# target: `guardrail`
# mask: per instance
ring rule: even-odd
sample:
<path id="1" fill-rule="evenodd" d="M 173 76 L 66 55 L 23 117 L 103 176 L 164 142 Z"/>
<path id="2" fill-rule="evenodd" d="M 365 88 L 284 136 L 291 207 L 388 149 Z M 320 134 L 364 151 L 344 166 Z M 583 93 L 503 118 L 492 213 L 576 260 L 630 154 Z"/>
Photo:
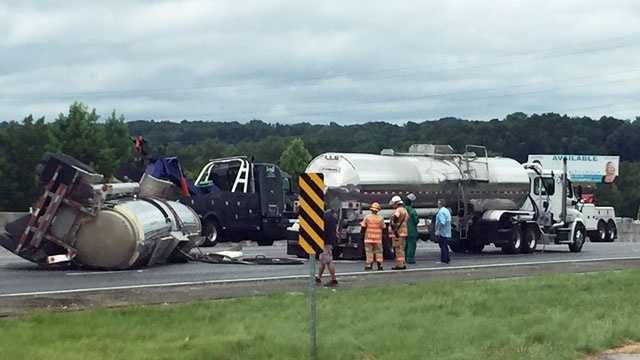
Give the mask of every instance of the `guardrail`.
<path id="1" fill-rule="evenodd" d="M 636 220 L 635 221 L 631 220 L 632 221 L 616 221 L 618 229 L 618 239 L 615 241 L 622 242 L 640 242 L 640 221 Z"/>

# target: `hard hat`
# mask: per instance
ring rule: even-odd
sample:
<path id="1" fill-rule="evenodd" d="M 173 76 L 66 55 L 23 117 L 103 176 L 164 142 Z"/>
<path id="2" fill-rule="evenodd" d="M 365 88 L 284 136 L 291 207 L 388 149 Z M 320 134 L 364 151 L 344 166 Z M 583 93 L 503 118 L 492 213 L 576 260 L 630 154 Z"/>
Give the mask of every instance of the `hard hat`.
<path id="1" fill-rule="evenodd" d="M 416 196 L 415 194 L 411 193 L 409 194 L 405 197 L 411 201 L 415 201 L 417 197 Z"/>
<path id="2" fill-rule="evenodd" d="M 393 196 L 390 202 L 391 205 L 399 204 L 403 204 L 403 202 L 399 195 L 394 195 L 396 196 Z"/>
<path id="3" fill-rule="evenodd" d="M 381 207 L 379 203 L 377 202 L 373 202 L 370 206 L 370 210 L 372 211 L 376 211 L 376 212 L 381 210 Z"/>

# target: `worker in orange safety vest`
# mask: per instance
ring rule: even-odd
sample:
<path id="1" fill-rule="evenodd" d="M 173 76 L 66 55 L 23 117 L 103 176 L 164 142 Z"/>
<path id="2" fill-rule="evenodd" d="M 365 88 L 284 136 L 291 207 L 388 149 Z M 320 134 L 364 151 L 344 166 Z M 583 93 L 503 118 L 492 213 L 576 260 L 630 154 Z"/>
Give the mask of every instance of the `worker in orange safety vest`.
<path id="1" fill-rule="evenodd" d="M 408 229 L 407 224 L 409 217 L 408 211 L 404 208 L 404 203 L 400 197 L 396 195 L 391 198 L 390 205 L 395 209 L 390 222 L 389 236 L 390 236 L 393 246 L 395 254 L 395 261 L 396 265 L 391 269 L 396 270 L 406 270 L 405 253 L 405 249 L 406 239 L 408 235 Z"/>
<path id="2" fill-rule="evenodd" d="M 378 270 L 383 270 L 382 264 L 383 260 L 383 250 L 382 245 L 383 233 L 385 225 L 383 217 L 377 214 L 381 208 L 379 203 L 375 202 L 370 205 L 371 214 L 365 216 L 361 223 L 362 231 L 364 234 L 364 242 L 366 257 L 366 265 L 364 269 L 365 271 L 372 270 L 373 263 L 376 262 Z"/>

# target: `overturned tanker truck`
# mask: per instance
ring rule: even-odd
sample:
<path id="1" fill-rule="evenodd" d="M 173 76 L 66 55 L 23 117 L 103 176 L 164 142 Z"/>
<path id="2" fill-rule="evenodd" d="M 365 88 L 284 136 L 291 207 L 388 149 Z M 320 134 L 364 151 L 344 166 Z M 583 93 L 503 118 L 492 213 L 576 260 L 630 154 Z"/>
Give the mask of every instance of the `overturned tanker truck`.
<path id="1" fill-rule="evenodd" d="M 584 216 L 578 208 L 582 208 L 575 197 L 570 180 L 565 176 L 566 170 L 544 170 L 535 164 L 521 164 L 511 158 L 489 157 L 484 146 L 467 145 L 463 154 L 456 154 L 449 145 L 416 144 L 411 146 L 408 153 L 398 153 L 388 149 L 382 151 L 380 155 L 349 153 L 325 153 L 312 160 L 305 171 L 324 173 L 327 205 L 339 212 L 339 241 L 334 246 L 334 256 L 346 259 L 358 259 L 363 257 L 363 241 L 359 222 L 368 212 L 369 203 L 378 202 L 384 207 L 380 214 L 388 221 L 392 213 L 388 203 L 392 196 L 413 193 L 418 197 L 413 205 L 422 221 L 430 219 L 437 210 L 437 199 L 442 198 L 452 211 L 454 228 L 450 248 L 455 252 L 480 253 L 486 245 L 493 244 L 507 253 L 526 253 L 534 251 L 539 244 L 566 244 L 571 252 L 581 252 L 587 233 L 596 230 L 586 228 Z M 303 255 L 295 241 L 288 241 L 288 254 Z M 385 258 L 392 256 L 390 242 L 386 233 L 383 242 Z M 599 212 L 610 222 L 615 215 L 612 208 L 601 208 Z"/>
<path id="2" fill-rule="evenodd" d="M 186 260 L 188 252 L 204 240 L 200 235 L 201 225 L 198 215 L 190 208 L 180 203 L 164 198 L 170 183 L 145 175 L 140 183 L 103 184 L 103 176 L 94 172 L 89 166 L 63 154 L 46 154 L 37 169 L 40 181 L 45 190 L 32 212 L 6 225 L 4 233 L 0 230 L 0 245 L 25 259 L 41 265 L 72 264 L 95 269 L 125 269 Z"/>

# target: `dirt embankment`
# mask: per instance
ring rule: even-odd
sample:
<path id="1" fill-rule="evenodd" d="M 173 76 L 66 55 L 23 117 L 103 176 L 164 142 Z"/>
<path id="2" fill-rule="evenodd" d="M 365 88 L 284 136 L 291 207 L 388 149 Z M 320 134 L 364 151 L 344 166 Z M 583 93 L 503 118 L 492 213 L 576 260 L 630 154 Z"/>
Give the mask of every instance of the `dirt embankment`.
<path id="1" fill-rule="evenodd" d="M 601 354 L 593 356 L 588 357 L 581 360 L 597 360 L 630 359 L 640 359 L 640 343 L 630 343 L 621 347 L 605 351 Z M 616 355 L 637 355 L 631 358 L 627 357 L 619 357 Z"/>

